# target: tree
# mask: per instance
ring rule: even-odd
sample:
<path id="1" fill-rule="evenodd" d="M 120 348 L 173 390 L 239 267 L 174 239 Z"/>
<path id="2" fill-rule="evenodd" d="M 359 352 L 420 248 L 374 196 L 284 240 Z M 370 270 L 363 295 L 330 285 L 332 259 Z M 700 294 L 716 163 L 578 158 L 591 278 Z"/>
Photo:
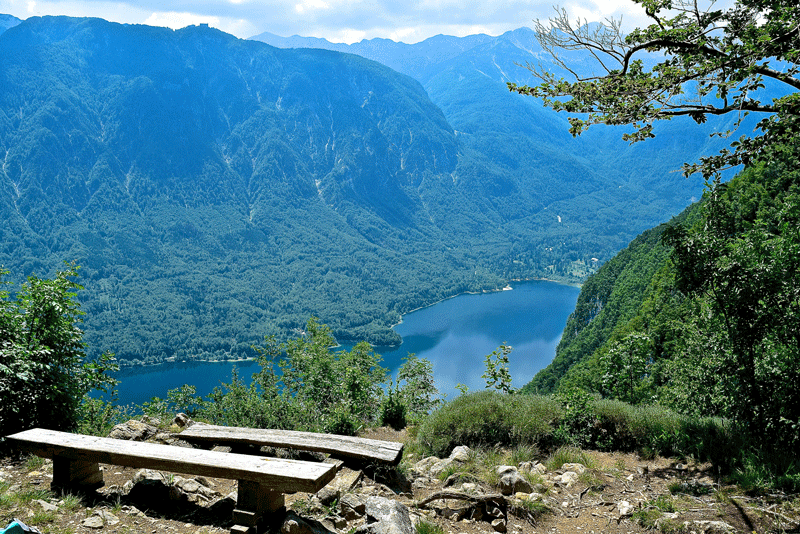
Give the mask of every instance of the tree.
<path id="1" fill-rule="evenodd" d="M 485 379 L 487 389 L 494 388 L 506 394 L 511 394 L 515 392 L 512 386 L 512 379 L 509 369 L 509 355 L 513 349 L 510 345 L 502 344 L 491 353 L 485 356 L 485 362 L 486 372 L 480 377 Z"/>
<path id="2" fill-rule="evenodd" d="M 718 365 L 716 372 L 725 412 L 748 429 L 751 435 L 766 439 L 771 445 L 795 447 L 800 439 L 800 307 L 800 171 L 796 168 L 800 155 L 800 141 L 769 147 L 761 158 L 770 162 L 751 166 L 729 184 L 720 184 L 707 195 L 704 218 L 692 229 L 673 228 L 664 235 L 673 246 L 677 288 L 685 293 L 703 300 L 710 312 L 709 339 L 715 339 Z"/>
<path id="3" fill-rule="evenodd" d="M 77 276 L 78 267 L 70 265 L 63 271 L 58 272 L 53 279 L 41 279 L 35 276 L 28 277 L 13 301 L 6 290 L 0 291 L 0 427 L 5 435 L 33 427 L 41 427 L 60 430 L 72 430 L 78 425 L 80 405 L 89 391 L 111 387 L 117 382 L 107 373 L 116 369 L 112 354 L 105 353 L 95 362 L 86 361 L 86 348 L 79 325 L 82 313 L 75 298 L 76 294 L 82 287 L 72 279 Z M 9 272 L 0 269 L 0 279 Z"/>
<path id="4" fill-rule="evenodd" d="M 619 19 L 591 25 L 579 19 L 573 24 L 563 8 L 547 23 L 535 21 L 535 30 L 542 48 L 551 53 L 556 65 L 570 73 L 572 80 L 559 77 L 540 65 L 528 64 L 528 68 L 541 82 L 536 88 L 509 83 L 509 90 L 543 99 L 545 105 L 574 115 L 569 118 L 572 135 L 579 135 L 593 124 L 632 125 L 634 131 L 622 136 L 633 143 L 653 136 L 653 122 L 687 115 L 698 123 L 704 123 L 709 115 L 738 114 L 737 125 L 749 112 L 763 115 L 757 126 L 760 136 L 742 136 L 718 154 L 701 158 L 699 163 L 684 165 L 686 175 L 700 171 L 708 179 L 721 170 L 749 162 L 767 146 L 796 135 L 800 126 L 800 76 L 800 5 L 794 0 L 737 0 L 731 8 L 716 10 L 713 0 L 702 8 L 699 0 L 633 0 L 643 7 L 653 24 L 624 35 Z M 586 50 L 595 60 L 597 71 L 587 74 L 574 68 L 558 53 L 573 50 Z M 784 94 L 770 101 L 764 89 L 767 82 Z"/>

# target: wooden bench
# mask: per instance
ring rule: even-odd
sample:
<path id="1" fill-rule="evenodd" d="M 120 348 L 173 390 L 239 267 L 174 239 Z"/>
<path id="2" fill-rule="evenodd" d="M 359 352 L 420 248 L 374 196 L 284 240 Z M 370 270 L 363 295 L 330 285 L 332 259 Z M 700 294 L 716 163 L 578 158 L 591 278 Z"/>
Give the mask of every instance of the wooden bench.
<path id="1" fill-rule="evenodd" d="M 232 534 L 254 534 L 267 513 L 279 511 L 284 507 L 284 493 L 304 492 L 315 493 L 333 479 L 336 471 L 335 466 L 322 463 L 288 460 L 219 452 L 74 434 L 36 428 L 8 436 L 22 449 L 41 457 L 53 459 L 53 487 L 58 489 L 79 486 L 102 486 L 104 478 L 99 463 L 138 468 L 147 468 L 171 472 L 236 480 L 238 484 L 238 498 L 234 512 Z"/>
<path id="2" fill-rule="evenodd" d="M 336 457 L 343 457 L 366 461 L 376 461 L 395 465 L 399 463 L 402 456 L 403 444 L 378 440 L 307 432 L 219 426 L 200 423 L 196 423 L 175 436 L 188 441 L 195 441 L 222 444 L 266 446 L 328 453 Z"/>

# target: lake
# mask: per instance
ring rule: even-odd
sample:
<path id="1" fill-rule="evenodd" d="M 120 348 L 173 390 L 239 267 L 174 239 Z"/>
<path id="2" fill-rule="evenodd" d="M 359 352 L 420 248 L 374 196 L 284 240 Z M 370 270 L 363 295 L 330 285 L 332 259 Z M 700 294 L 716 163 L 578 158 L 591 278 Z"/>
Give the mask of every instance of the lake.
<path id="1" fill-rule="evenodd" d="M 451 398 L 457 393 L 456 384 L 465 384 L 471 390 L 484 389 L 484 357 L 503 343 L 513 346 L 509 367 L 515 387 L 522 387 L 540 370 L 551 362 L 568 317 L 574 309 L 580 288 L 545 281 L 513 283 L 513 289 L 488 293 L 461 295 L 407 314 L 395 329 L 404 341 L 399 348 L 375 348 L 383 357 L 382 365 L 395 374 L 404 357 L 412 353 L 432 361 L 436 386 Z M 119 404 L 141 403 L 155 396 L 164 398 L 167 391 L 187 383 L 196 385 L 198 394 L 206 395 L 221 382 L 229 382 L 234 366 L 241 377 L 248 379 L 260 367 L 253 361 L 235 362 L 200 362 L 165 364 L 143 368 L 125 369 L 119 372 Z"/>

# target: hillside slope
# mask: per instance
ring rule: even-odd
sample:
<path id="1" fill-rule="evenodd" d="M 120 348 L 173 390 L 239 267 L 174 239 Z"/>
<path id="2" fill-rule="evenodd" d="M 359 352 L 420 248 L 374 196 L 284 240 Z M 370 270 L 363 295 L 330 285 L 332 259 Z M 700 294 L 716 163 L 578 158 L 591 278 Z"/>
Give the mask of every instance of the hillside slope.
<path id="1" fill-rule="evenodd" d="M 125 360 L 154 361 L 166 358 L 241 356 L 264 334 L 284 334 L 301 327 L 313 313 L 332 326 L 339 337 L 386 343 L 399 341 L 389 327 L 405 311 L 460 292 L 498 286 L 502 281 L 487 268 L 509 244 L 498 228 L 498 214 L 474 202 L 475 195 L 454 180 L 459 150 L 454 131 L 417 82 L 369 60 L 320 50 L 287 51 L 234 37 L 203 26 L 180 30 L 113 24 L 100 19 L 29 18 L 0 37 L 0 156 L 0 211 L 6 223 L 0 231 L 0 261 L 17 279 L 32 272 L 45 275 L 65 260 L 81 264 L 87 339 L 94 350 L 112 350 Z"/>

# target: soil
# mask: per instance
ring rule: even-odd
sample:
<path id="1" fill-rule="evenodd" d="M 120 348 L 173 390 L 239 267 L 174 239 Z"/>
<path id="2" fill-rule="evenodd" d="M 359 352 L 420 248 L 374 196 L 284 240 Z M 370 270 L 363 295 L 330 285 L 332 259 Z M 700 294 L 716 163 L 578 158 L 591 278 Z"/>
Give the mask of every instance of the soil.
<path id="1" fill-rule="evenodd" d="M 766 533 L 800 532 L 800 500 L 798 496 L 778 495 L 747 496 L 736 487 L 719 484 L 710 465 L 665 458 L 644 459 L 632 454 L 589 452 L 592 466 L 573 486 L 567 487 L 554 482 L 541 500 L 548 510 L 536 518 L 516 516 L 511 505 L 506 527 L 509 534 L 558 533 L 573 534 L 667 532 L 723 532 L 723 523 L 730 527 L 729 532 Z M 135 469 L 103 464 L 105 486 L 97 491 L 82 495 L 80 501 L 51 493 L 52 463 L 22 458 L 7 457 L 0 460 L 0 530 L 15 517 L 49 534 L 108 533 L 155 533 L 205 534 L 230 532 L 231 514 L 213 514 L 206 506 L 194 505 L 175 510 L 157 512 L 142 510 L 113 491 L 114 486 L 122 486 L 134 476 Z M 358 492 L 381 495 L 396 499 L 410 507 L 413 518 L 441 526 L 444 534 L 492 534 L 496 531 L 488 522 L 469 520 L 454 521 L 413 505 L 423 498 L 442 490 L 444 483 L 437 480 L 412 485 L 413 470 L 406 461 L 400 470 L 366 469 Z M 113 514 L 120 522 L 96 528 L 85 527 L 82 522 L 101 509 Z M 384 428 L 370 430 L 363 437 L 403 442 L 407 437 L 406 433 Z M 287 496 L 287 506 L 302 515 L 309 512 L 310 495 L 296 494 Z M 223 496 L 235 491 L 236 482 L 211 478 L 210 485 Z M 358 525 L 351 523 L 334 530 L 330 523 L 322 521 L 332 530 L 349 534 Z M 478 481 L 479 488 L 486 493 L 498 493 L 497 488 Z M 620 514 L 619 506 L 624 500 L 633 507 L 632 513 Z M 55 505 L 57 509 L 47 512 L 37 500 Z M 545 480 L 551 480 L 562 472 L 558 470 L 545 473 Z M 318 513 L 316 519 L 321 520 L 325 514 Z"/>

